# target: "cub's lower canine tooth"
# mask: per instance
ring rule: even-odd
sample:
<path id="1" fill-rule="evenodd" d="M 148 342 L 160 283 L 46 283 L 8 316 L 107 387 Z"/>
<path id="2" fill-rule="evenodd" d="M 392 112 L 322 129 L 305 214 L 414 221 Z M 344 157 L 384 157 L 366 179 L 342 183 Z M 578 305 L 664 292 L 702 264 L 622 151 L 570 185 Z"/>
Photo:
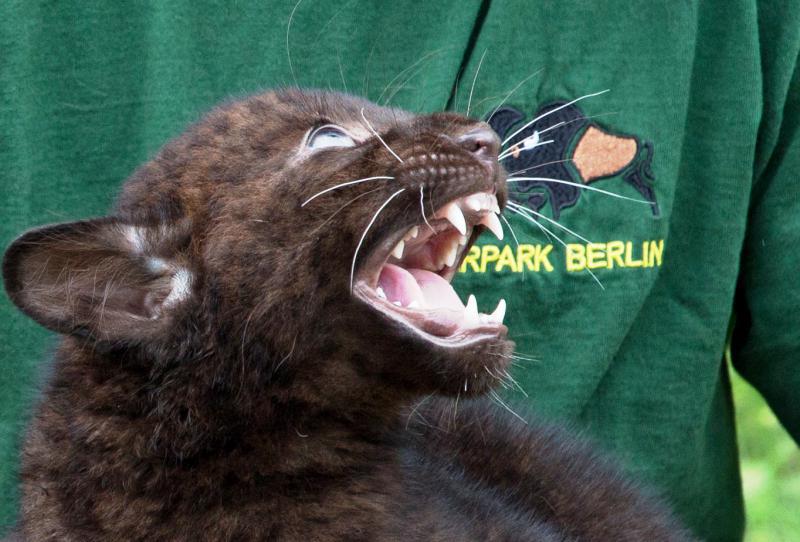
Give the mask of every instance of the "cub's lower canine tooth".
<path id="1" fill-rule="evenodd" d="M 466 233 L 466 222 L 460 207 L 454 202 L 447 205 L 444 210 L 444 214 L 448 221 L 463 235 Z"/>
<path id="2" fill-rule="evenodd" d="M 475 323 L 479 322 L 478 309 L 477 305 L 477 301 L 474 295 L 470 293 L 465 309 L 465 316 L 468 323 Z"/>
<path id="3" fill-rule="evenodd" d="M 408 304 L 407 308 L 412 309 L 414 309 L 419 308 L 420 304 L 415 300 Z"/>
<path id="4" fill-rule="evenodd" d="M 378 286 L 376 289 L 377 296 L 382 299 L 387 299 L 387 297 L 382 287 Z"/>
<path id="5" fill-rule="evenodd" d="M 445 263 L 448 267 L 452 267 L 455 263 L 458 251 L 458 245 L 451 244 L 446 255 Z"/>
<path id="6" fill-rule="evenodd" d="M 398 300 L 396 301 L 391 302 L 396 306 L 402 307 L 402 305 L 401 301 Z"/>
<path id="7" fill-rule="evenodd" d="M 404 241 L 401 240 L 394 248 L 392 251 L 392 254 L 395 258 L 400 259 L 402 258 L 404 249 Z"/>
<path id="8" fill-rule="evenodd" d="M 482 217 L 480 223 L 486 226 L 499 240 L 503 240 L 504 234 L 503 229 L 499 219 L 496 214 L 492 213 L 488 213 Z"/>
<path id="9" fill-rule="evenodd" d="M 504 299 L 500 299 L 500 300 L 494 312 L 490 315 L 490 319 L 495 322 L 501 324 L 503 323 L 504 318 L 506 310 L 506 303 Z"/>

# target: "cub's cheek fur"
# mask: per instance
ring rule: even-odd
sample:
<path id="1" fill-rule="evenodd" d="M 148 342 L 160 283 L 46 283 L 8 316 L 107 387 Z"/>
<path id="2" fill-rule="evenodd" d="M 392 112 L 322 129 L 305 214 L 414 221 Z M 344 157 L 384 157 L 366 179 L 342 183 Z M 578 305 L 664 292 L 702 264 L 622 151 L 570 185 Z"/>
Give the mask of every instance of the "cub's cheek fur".
<path id="1" fill-rule="evenodd" d="M 56 332 L 67 334 L 88 335 L 99 341 L 130 342 L 148 341 L 164 333 L 172 323 L 174 315 L 192 294 L 194 275 L 185 256 L 180 252 L 186 234 L 179 223 L 169 228 L 126 225 L 113 217 L 48 226 L 30 231 L 13 242 L 6 253 L 3 264 L 3 275 L 8 295 L 20 309 L 44 326 Z"/>

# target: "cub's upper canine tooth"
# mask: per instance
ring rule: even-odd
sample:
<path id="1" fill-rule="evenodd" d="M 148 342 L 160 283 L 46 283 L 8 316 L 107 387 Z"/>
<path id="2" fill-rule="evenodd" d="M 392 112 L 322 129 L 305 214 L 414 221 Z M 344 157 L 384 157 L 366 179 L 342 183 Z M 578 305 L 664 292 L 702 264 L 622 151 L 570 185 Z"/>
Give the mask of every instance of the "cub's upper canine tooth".
<path id="1" fill-rule="evenodd" d="M 502 240 L 504 236 L 504 232 L 502 226 L 499 219 L 497 215 L 493 213 L 488 213 L 482 217 L 480 223 L 484 225 L 500 240 Z"/>
<path id="2" fill-rule="evenodd" d="M 465 246 L 467 243 L 469 239 L 469 236 L 465 235 L 460 235 L 459 237 L 458 244 L 461 246 Z"/>
<path id="3" fill-rule="evenodd" d="M 462 212 L 457 203 L 452 202 L 443 209 L 443 214 L 452 225 L 463 235 L 466 233 L 466 221 Z"/>
<path id="4" fill-rule="evenodd" d="M 496 308 L 494 312 L 490 316 L 490 320 L 499 324 L 502 324 L 503 322 L 506 310 L 506 303 L 504 299 L 500 299 Z"/>
<path id="5" fill-rule="evenodd" d="M 499 214 L 501 213 L 499 206 L 496 196 L 492 194 L 488 197 L 490 197 L 490 201 L 491 209 L 494 213 Z"/>
<path id="6" fill-rule="evenodd" d="M 376 289 L 377 296 L 382 299 L 387 299 L 387 297 L 382 287 L 378 286 Z"/>
<path id="7" fill-rule="evenodd" d="M 391 253 L 395 258 L 400 259 L 402 258 L 404 249 L 404 242 L 402 239 L 394 248 Z"/>

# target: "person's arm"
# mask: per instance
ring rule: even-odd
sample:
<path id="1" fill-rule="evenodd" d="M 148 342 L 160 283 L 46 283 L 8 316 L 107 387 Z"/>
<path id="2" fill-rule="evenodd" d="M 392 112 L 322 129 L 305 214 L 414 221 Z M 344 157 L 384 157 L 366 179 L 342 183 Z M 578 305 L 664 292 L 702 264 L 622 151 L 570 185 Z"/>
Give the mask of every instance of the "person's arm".
<path id="1" fill-rule="evenodd" d="M 760 8 L 759 23 L 762 33 L 762 68 L 764 76 L 764 110 L 758 144 L 747 231 L 742 252 L 739 284 L 735 308 L 735 324 L 732 340 L 732 361 L 739 373 L 760 391 L 795 441 L 800 442 L 800 72 L 797 68 L 800 45 L 800 4 L 791 9 L 778 2 L 768 2 Z"/>

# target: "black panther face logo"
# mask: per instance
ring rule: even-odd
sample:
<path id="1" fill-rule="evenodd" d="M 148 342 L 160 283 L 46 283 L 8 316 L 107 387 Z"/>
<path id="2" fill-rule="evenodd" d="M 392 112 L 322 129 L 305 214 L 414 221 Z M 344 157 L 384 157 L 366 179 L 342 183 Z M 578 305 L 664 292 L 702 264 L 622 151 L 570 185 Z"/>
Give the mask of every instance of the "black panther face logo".
<path id="1" fill-rule="evenodd" d="M 591 120 L 576 106 L 564 101 L 554 101 L 540 107 L 533 118 L 553 111 L 512 137 L 507 143 L 508 155 L 502 162 L 510 175 L 560 179 L 587 185 L 601 180 L 619 177 L 632 186 L 651 204 L 652 215 L 658 217 L 660 213 L 653 185 L 655 178 L 652 172 L 653 144 L 638 137 L 614 132 Z M 511 198 L 539 212 L 549 201 L 554 219 L 558 219 L 562 210 L 574 206 L 583 192 L 579 187 L 538 180 L 528 180 L 515 183 Z M 487 121 L 503 140 L 516 129 L 526 116 L 514 107 L 505 106 L 494 112 Z M 550 142 L 537 147 L 535 152 L 523 152 L 523 141 L 527 138 Z"/>

